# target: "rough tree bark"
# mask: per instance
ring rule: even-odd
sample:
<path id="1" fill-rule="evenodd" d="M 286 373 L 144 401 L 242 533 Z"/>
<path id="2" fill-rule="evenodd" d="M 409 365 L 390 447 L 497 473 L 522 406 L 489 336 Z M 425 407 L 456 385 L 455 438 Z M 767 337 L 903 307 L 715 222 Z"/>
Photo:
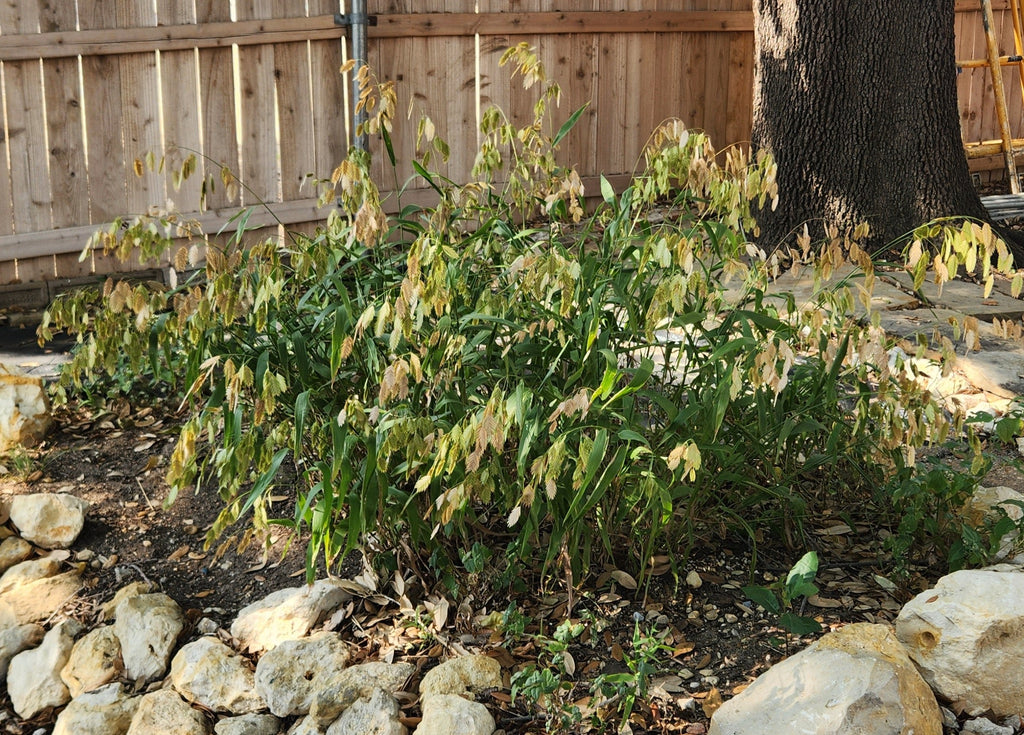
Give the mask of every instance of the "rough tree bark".
<path id="1" fill-rule="evenodd" d="M 866 220 L 872 226 L 871 248 L 886 246 L 921 224 L 938 217 L 958 215 L 982 219 L 988 217 L 971 182 L 962 144 L 957 109 L 954 49 L 954 0 L 754 0 L 755 34 L 754 148 L 771 151 L 778 164 L 779 202 L 777 210 L 760 212 L 761 244 L 770 247 L 791 239 L 807 222 L 813 239 L 821 239 L 831 223 L 843 232 Z"/>

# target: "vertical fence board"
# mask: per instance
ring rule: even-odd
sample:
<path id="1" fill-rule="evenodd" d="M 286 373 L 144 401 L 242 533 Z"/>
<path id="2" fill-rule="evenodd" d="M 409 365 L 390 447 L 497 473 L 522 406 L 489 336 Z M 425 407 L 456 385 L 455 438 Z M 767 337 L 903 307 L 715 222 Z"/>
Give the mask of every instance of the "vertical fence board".
<path id="1" fill-rule="evenodd" d="M 6 141 L 8 134 L 6 124 L 2 129 L 3 138 L 0 142 L 0 235 L 9 235 L 13 230 L 13 214 L 11 198 L 10 175 L 11 170 L 8 159 Z M 15 259 L 15 253 L 5 254 L 0 251 L 0 285 L 8 284 L 17 279 L 17 265 Z M 0 84 L 0 113 L 6 106 L 6 96 Z"/>
<path id="2" fill-rule="evenodd" d="M 121 55 L 119 59 L 122 108 L 122 123 L 127 169 L 127 211 L 134 214 L 143 213 L 153 206 L 164 206 L 166 199 L 164 177 L 158 172 L 144 169 L 141 176 L 135 174 L 136 161 L 144 161 L 149 153 L 158 158 L 163 155 L 163 143 L 160 127 L 160 81 L 157 70 L 156 52 Z M 157 26 L 157 16 L 151 0 L 118 0 L 118 28 Z"/>
<path id="3" fill-rule="evenodd" d="M 220 179 L 220 168 L 226 168 L 235 175 L 240 175 L 235 103 L 236 91 L 234 85 L 232 49 L 200 49 L 198 53 L 203 157 L 203 173 L 212 183 L 212 189 L 207 191 L 207 205 L 213 209 L 237 204 L 237 197 L 229 197 L 227 189 Z M 196 15 L 198 23 L 230 21 L 230 5 L 222 0 L 196 0 Z"/>
<path id="4" fill-rule="evenodd" d="M 43 63 L 50 159 L 49 163 L 54 227 L 71 227 L 89 222 L 89 197 L 79 75 L 79 63 L 77 58 L 46 59 Z M 75 30 L 77 26 L 76 5 L 72 2 L 42 5 L 41 30 L 45 32 Z M 80 259 L 79 253 L 56 254 L 53 261 L 54 275 L 61 278 L 81 276 L 92 272 L 92 258 Z"/>
<path id="5" fill-rule="evenodd" d="M 121 96 L 120 65 L 117 56 L 87 56 L 82 58 L 83 92 L 88 148 L 87 165 L 90 195 L 90 222 L 96 224 L 110 221 L 125 212 L 126 194 L 126 169 L 123 142 L 121 136 Z M 79 11 L 79 22 L 82 30 L 109 28 L 116 25 L 116 11 L 110 3 L 83 3 Z"/>
<path id="6" fill-rule="evenodd" d="M 12 194 L 15 232 L 30 232 L 50 229 L 52 225 L 52 197 L 50 189 L 43 82 L 41 62 L 34 60 L 9 62 L 4 65 Z M 39 9 L 35 0 L 19 0 L 0 6 L 0 33 L 34 33 L 39 31 Z M 52 256 L 47 258 L 16 259 L 16 278 L 22 282 L 44 280 L 54 276 Z"/>
<path id="7" fill-rule="evenodd" d="M 309 50 L 307 41 L 274 45 L 274 73 L 280 134 L 281 193 L 285 201 L 312 195 L 314 190 L 309 180 L 315 171 L 314 134 L 312 110 Z M 273 0 L 273 18 L 288 17 L 302 8 L 297 8 L 294 0 Z"/>
<path id="8" fill-rule="evenodd" d="M 276 119 L 275 80 L 275 55 L 273 45 L 239 47 L 237 52 L 239 88 L 241 112 L 241 176 L 243 187 L 241 195 L 243 205 L 257 207 L 280 201 L 280 181 L 279 146 Z M 236 11 L 238 21 L 273 17 L 270 0 L 237 0 Z M 248 242 L 278 236 L 278 227 L 258 228 L 247 235 Z"/>
<path id="9" fill-rule="evenodd" d="M 43 89 L 40 61 L 35 60 L 4 63 L 4 70 L 12 187 L 15 232 L 30 232 L 49 229 L 52 225 L 50 184 L 47 169 L 48 153 L 46 146 Z M 0 32 L 21 34 L 39 32 L 38 6 L 35 0 L 18 0 L 16 3 L 0 3 Z"/>
<path id="10" fill-rule="evenodd" d="M 753 103 L 753 65 L 754 51 L 752 34 L 733 34 L 730 42 L 728 95 L 730 102 L 724 143 L 730 145 L 738 143 L 749 145 L 751 135 Z"/>
<path id="11" fill-rule="evenodd" d="M 163 111 L 164 139 L 167 171 L 179 170 L 183 162 L 192 154 L 201 159 L 203 146 L 200 123 L 201 115 L 198 70 L 196 50 L 160 52 L 160 76 Z M 179 211 L 188 212 L 199 210 L 203 169 L 202 163 L 199 159 L 196 172 L 175 191 L 172 182 L 168 182 L 168 196 Z M 158 0 L 157 17 L 159 25 L 177 25 L 196 23 L 196 13 L 192 3 L 183 3 L 179 0 Z"/>
<path id="12" fill-rule="evenodd" d="M 346 85 L 350 83 L 348 75 L 341 75 L 340 70 L 343 63 L 342 48 L 347 45 L 338 40 L 311 41 L 310 46 L 315 175 L 320 179 L 328 179 L 336 166 L 341 162 L 347 153 L 349 141 L 346 121 L 350 118 L 350 103 L 346 106 Z M 344 4 L 336 0 L 310 0 L 310 13 L 314 15 L 344 12 Z"/>

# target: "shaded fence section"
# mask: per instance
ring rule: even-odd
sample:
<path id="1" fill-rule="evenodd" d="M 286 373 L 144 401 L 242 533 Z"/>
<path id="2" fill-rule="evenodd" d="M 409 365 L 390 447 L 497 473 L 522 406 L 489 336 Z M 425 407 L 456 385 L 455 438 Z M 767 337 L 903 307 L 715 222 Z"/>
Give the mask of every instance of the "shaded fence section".
<path id="1" fill-rule="evenodd" d="M 59 281 L 41 290 L 50 294 L 71 279 L 162 265 L 136 262 L 120 264 L 95 253 L 80 263 L 79 254 L 92 231 L 119 216 L 141 213 L 171 201 L 182 211 L 196 210 L 203 176 L 226 165 L 246 182 L 234 198 L 220 183 L 208 197 L 209 210 L 199 217 L 208 231 L 216 231 L 243 207 L 265 200 L 274 213 L 258 212 L 248 223 L 276 227 L 275 216 L 288 227 L 308 228 L 323 218 L 308 177 L 327 177 L 348 148 L 348 82 L 338 71 L 345 59 L 344 30 L 333 17 L 347 8 L 341 0 L 9 0 L 0 5 L 0 62 L 2 69 L 3 144 L 0 148 L 0 284 Z M 585 102 L 591 104 L 562 146 L 562 162 L 576 166 L 592 193 L 601 172 L 620 182 L 635 169 L 648 135 L 663 121 L 674 116 L 708 132 L 717 147 L 749 141 L 753 76 L 753 22 L 750 0 L 561 0 L 554 11 L 549 0 L 368 0 L 377 25 L 369 29 L 369 62 L 381 79 L 396 81 L 400 103 L 393 138 L 399 163 L 396 177 L 377 160 L 383 189 L 399 186 L 412 174 L 417 117 L 430 115 L 439 135 L 451 143 L 452 157 L 441 173 L 464 181 L 473 163 L 481 111 L 497 103 L 518 123 L 531 119 L 535 95 L 497 65 L 506 47 L 522 41 L 536 46 L 550 76 L 563 87 L 563 99 L 554 126 Z M 998 137 L 987 70 L 965 70 L 958 79 L 965 140 Z M 136 161 L 151 151 L 174 162 L 193 150 L 201 155 L 200 173 L 176 192 L 159 173 L 136 174 Z M 977 2 L 957 0 L 958 59 L 980 56 L 984 42 Z M 1024 132 L 1024 109 L 1019 86 L 1008 75 L 1012 128 Z M 1005 0 L 994 0 L 1005 53 L 1012 53 L 1012 28 Z M 999 158 L 973 162 L 975 170 L 999 168 Z M 403 114 L 412 99 L 412 119 Z"/>

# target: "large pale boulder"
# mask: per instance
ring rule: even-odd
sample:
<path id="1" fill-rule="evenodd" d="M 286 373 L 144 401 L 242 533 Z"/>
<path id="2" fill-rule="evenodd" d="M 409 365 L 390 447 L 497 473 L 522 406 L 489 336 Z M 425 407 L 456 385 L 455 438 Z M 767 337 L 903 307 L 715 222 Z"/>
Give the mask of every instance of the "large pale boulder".
<path id="1" fill-rule="evenodd" d="M 255 689 L 253 672 L 236 652 L 215 637 L 203 637 L 182 647 L 173 658 L 171 665 L 171 680 L 175 689 L 186 699 L 216 712 L 235 714 L 246 714 L 255 712 L 266 707 L 263 699 Z"/>
<path id="2" fill-rule="evenodd" d="M 194 709 L 175 692 L 169 689 L 163 689 L 145 695 L 141 698 L 126 735 L 167 735 L 171 732 L 175 735 L 210 735 L 211 729 L 207 719 L 198 711 Z"/>
<path id="3" fill-rule="evenodd" d="M 4 452 L 16 445 L 33 446 L 39 443 L 45 436 L 52 422 L 48 397 L 42 379 L 27 375 L 13 366 L 0 363 L 0 452 Z"/>
<path id="4" fill-rule="evenodd" d="M 242 716 L 222 718 L 214 727 L 215 735 L 277 735 L 280 728 L 280 722 L 275 716 L 266 714 L 247 714 Z"/>
<path id="5" fill-rule="evenodd" d="M 0 604 L 10 609 L 21 624 L 47 620 L 75 597 L 83 586 L 81 569 L 74 569 L 70 571 L 17 585 L 8 591 L 0 594 Z M 7 572 L 13 572 L 16 567 Z"/>
<path id="6" fill-rule="evenodd" d="M 25 560 L 31 555 L 33 547 L 30 543 L 17 536 L 11 536 L 0 542 L 0 574 L 2 574 L 15 565 Z"/>
<path id="7" fill-rule="evenodd" d="M 84 526 L 85 516 L 89 506 L 88 502 L 70 494 L 62 493 L 38 493 L 34 494 L 14 496 L 11 503 L 10 517 L 22 537 L 43 548 L 52 549 L 69 547 L 76 539 Z"/>
<path id="8" fill-rule="evenodd" d="M 712 718 L 709 735 L 763 735 L 767 733 L 799 733 L 809 735 L 942 735 L 942 717 L 934 696 L 895 637 L 887 626 L 859 623 L 827 634 L 806 649 L 777 664 L 759 677 L 746 689 L 720 707 Z"/>
<path id="9" fill-rule="evenodd" d="M 76 698 L 83 693 L 96 689 L 116 679 L 124 670 L 120 643 L 112 626 L 100 626 L 87 633 L 74 644 L 67 662 L 61 671 L 61 678 L 70 691 L 72 697 Z"/>
<path id="10" fill-rule="evenodd" d="M 323 579 L 309 586 L 279 590 L 244 608 L 239 612 L 230 629 L 231 635 L 240 642 L 243 650 L 258 652 L 270 649 L 284 641 L 302 638 L 329 613 L 351 597 L 338 579 Z"/>
<path id="11" fill-rule="evenodd" d="M 122 657 L 128 678 L 134 681 L 149 681 L 162 676 L 166 669 L 178 637 L 184 626 L 184 618 L 179 606 L 173 599 L 162 593 L 153 593 L 124 598 L 117 607 L 114 631 L 121 644 Z"/>
<path id="12" fill-rule="evenodd" d="M 28 624 L 20 625 L 16 623 L 8 626 L 0 627 L 0 684 L 5 683 L 9 665 L 13 657 L 26 650 L 37 646 L 44 637 L 44 629 L 38 624 Z"/>
<path id="13" fill-rule="evenodd" d="M 980 528 L 986 519 L 997 519 L 1001 509 L 1012 521 L 1019 521 L 1024 513 L 1024 509 L 1016 503 L 1024 503 L 1024 495 L 1008 487 L 999 486 L 995 487 L 979 487 L 964 506 L 964 518 L 972 525 Z M 1022 553 L 1020 532 L 1014 529 L 1004 534 L 1000 540 L 1000 544 L 995 556 L 995 561 L 1003 561 L 1024 565 L 1024 553 Z"/>
<path id="14" fill-rule="evenodd" d="M 341 715 L 338 719 L 327 728 L 326 735 L 407 735 L 408 729 L 399 721 L 400 713 L 398 704 L 391 694 L 380 689 L 374 689 L 367 698 L 361 698 L 352 703 Z"/>
<path id="15" fill-rule="evenodd" d="M 448 694 L 435 694 L 422 702 L 422 719 L 416 730 L 416 735 L 492 735 L 496 728 L 495 721 L 484 705 L 474 701 L 470 701 L 461 696 Z M 788 730 L 780 730 L 779 732 L 791 732 Z"/>
<path id="16" fill-rule="evenodd" d="M 120 683 L 111 683 L 76 697 L 65 708 L 57 718 L 52 735 L 123 735 L 127 732 L 140 701 L 139 697 L 128 694 Z"/>
<path id="17" fill-rule="evenodd" d="M 310 719 L 323 729 L 340 716 L 342 712 L 358 700 L 370 698 L 376 688 L 392 694 L 401 690 L 405 683 L 416 669 L 411 663 L 390 664 L 382 662 L 369 662 L 348 667 L 331 677 L 315 695 L 310 708 Z"/>
<path id="18" fill-rule="evenodd" d="M 20 587 L 42 579 L 54 576 L 60 572 L 61 566 L 61 560 L 52 555 L 46 557 L 23 561 L 11 566 L 0 578 L 0 595 L 14 590 Z"/>
<path id="19" fill-rule="evenodd" d="M 29 719 L 49 708 L 61 706 L 71 699 L 70 693 L 60 678 L 60 672 L 67 660 L 74 643 L 74 637 L 83 629 L 76 620 L 67 620 L 55 626 L 44 637 L 39 647 L 19 653 L 11 661 L 8 671 L 7 687 L 14 711 L 23 719 Z"/>
<path id="20" fill-rule="evenodd" d="M 419 688 L 421 700 L 439 694 L 451 694 L 463 696 L 469 693 L 479 693 L 487 689 L 501 689 L 503 685 L 500 665 L 496 659 L 483 655 L 470 655 L 447 660 L 428 672 L 423 678 Z"/>
<path id="21" fill-rule="evenodd" d="M 962 570 L 941 578 L 932 589 L 921 593 L 905 605 L 896 620 L 896 634 L 920 669 L 924 677 L 936 692 L 971 715 L 980 715 L 990 709 L 999 717 L 1024 711 L 1024 606 L 1024 574 L 1018 571 Z"/>
<path id="22" fill-rule="evenodd" d="M 323 688 L 328 679 L 344 668 L 350 659 L 350 653 L 345 643 L 335 632 L 322 632 L 306 638 L 281 643 L 265 653 L 260 659 L 256 668 L 255 681 L 256 689 L 266 702 L 271 712 L 281 717 L 293 715 L 304 715 L 308 713 L 315 693 Z"/>

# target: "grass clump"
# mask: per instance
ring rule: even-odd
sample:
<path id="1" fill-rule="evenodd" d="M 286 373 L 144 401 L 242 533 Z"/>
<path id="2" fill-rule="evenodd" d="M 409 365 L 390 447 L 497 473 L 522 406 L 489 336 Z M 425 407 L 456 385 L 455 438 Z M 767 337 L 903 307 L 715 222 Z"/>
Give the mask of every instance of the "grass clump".
<path id="1" fill-rule="evenodd" d="M 368 547 L 386 564 L 401 556 L 453 585 L 489 560 L 510 581 L 523 565 L 579 583 L 597 563 L 610 560 L 643 576 L 658 554 L 680 559 L 699 539 L 741 528 L 753 539 L 777 531 L 798 545 L 802 519 L 821 508 L 844 512 L 893 512 L 897 507 L 880 487 L 912 476 L 914 448 L 945 438 L 951 424 L 932 397 L 891 363 L 881 328 L 845 317 L 856 289 L 830 291 L 817 310 L 795 310 L 792 299 L 768 297 L 765 285 L 779 264 L 749 243 L 756 229 L 751 205 L 770 206 L 777 193 L 771 159 L 747 160 L 738 149 L 718 156 L 705 136 L 670 121 L 651 136 L 641 171 L 621 194 L 601 179 L 601 201 L 587 214 L 580 176 L 556 163 L 556 150 L 580 111 L 554 132 L 548 121 L 559 95 L 528 48 L 516 47 L 506 57 L 539 93 L 535 120 L 517 129 L 496 107 L 483 116 L 481 148 L 472 182 L 459 186 L 429 171 L 427 157 L 416 164 L 415 183 L 433 188 L 438 203 L 386 213 L 365 154 L 356 152 L 338 167 L 328 189 L 340 206 L 318 233 L 257 243 L 203 241 L 205 260 L 195 275 L 174 288 L 109 281 L 104 291 L 67 296 L 52 307 L 40 334 L 66 328 L 82 342 L 62 380 L 62 391 L 96 390 L 103 381 L 150 380 L 182 401 L 186 416 L 170 465 L 171 494 L 215 485 L 225 505 L 210 542 L 244 516 L 258 532 L 275 523 L 309 531 L 309 573 L 320 555 L 330 564 L 349 549 Z M 370 128 L 389 155 L 394 92 L 366 76 L 363 84 Z M 171 224 L 141 220 L 101 238 L 110 249 L 141 240 L 154 250 L 176 248 Z M 871 261 L 851 240 L 835 238 L 817 264 L 826 271 L 851 258 L 872 279 Z M 431 156 L 445 154 L 428 121 L 419 128 Z M 283 514 L 270 493 L 285 477 L 291 501 Z M 188 266 L 188 250 L 179 249 L 177 266 Z"/>

